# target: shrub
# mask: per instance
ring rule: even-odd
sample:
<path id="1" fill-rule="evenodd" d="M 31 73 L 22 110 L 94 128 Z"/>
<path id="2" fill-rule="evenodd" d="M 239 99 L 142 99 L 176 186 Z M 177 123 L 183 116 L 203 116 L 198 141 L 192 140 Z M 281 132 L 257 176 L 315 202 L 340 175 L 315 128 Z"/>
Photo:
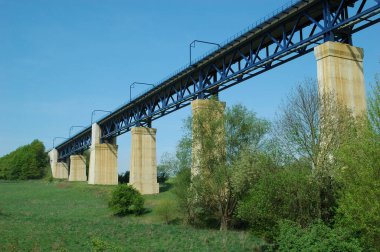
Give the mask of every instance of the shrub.
<path id="1" fill-rule="evenodd" d="M 358 240 L 350 235 L 345 229 L 334 229 L 330 228 L 321 222 L 314 223 L 307 228 L 303 228 L 297 223 L 290 221 L 284 220 L 279 223 L 279 235 L 276 239 L 277 246 L 279 251 L 321 251 L 325 252 L 332 251 L 362 251 Z"/>
<path id="2" fill-rule="evenodd" d="M 186 222 L 191 223 L 193 222 L 193 215 L 191 209 L 191 203 L 189 199 L 191 195 L 190 189 L 191 179 L 191 170 L 188 168 L 184 168 L 178 172 L 175 178 L 174 177 L 174 182 L 173 193 L 176 195 L 177 201 L 178 206 L 181 212 L 185 214 L 185 218 Z"/>
<path id="3" fill-rule="evenodd" d="M 135 189 L 131 186 L 124 184 L 118 185 L 112 193 L 112 196 L 109 202 L 109 207 L 113 210 L 114 214 L 122 216 L 129 214 L 134 214 L 138 215 L 143 213 L 144 207 L 144 200 L 141 194 Z"/>
<path id="4" fill-rule="evenodd" d="M 177 206 L 176 202 L 172 200 L 166 199 L 164 200 L 162 200 L 158 206 L 157 205 L 156 212 L 157 214 L 161 220 L 168 224 L 176 218 Z"/>
<path id="5" fill-rule="evenodd" d="M 295 221 L 304 227 L 313 222 L 319 217 L 319 191 L 317 186 L 310 177 L 311 172 L 307 169 L 297 168 L 282 168 L 267 174 L 259 179 L 257 183 L 252 186 L 248 196 L 239 202 L 238 211 L 238 217 L 247 222 L 248 222 L 253 232 L 270 241 L 278 235 L 278 222 L 283 219 L 287 219 Z"/>

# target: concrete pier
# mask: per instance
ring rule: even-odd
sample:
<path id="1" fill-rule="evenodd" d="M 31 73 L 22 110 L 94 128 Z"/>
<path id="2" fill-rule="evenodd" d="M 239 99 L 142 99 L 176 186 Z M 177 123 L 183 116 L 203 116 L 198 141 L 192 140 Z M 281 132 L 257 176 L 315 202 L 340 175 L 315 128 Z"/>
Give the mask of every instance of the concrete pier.
<path id="1" fill-rule="evenodd" d="M 314 48 L 314 51 L 317 62 L 317 71 L 319 90 L 320 95 L 322 98 L 327 95 L 332 96 L 333 99 L 340 104 L 345 106 L 351 110 L 354 116 L 362 114 L 366 112 L 366 105 L 365 86 L 363 70 L 363 58 L 364 54 L 363 49 L 346 44 L 334 42 L 327 42 Z"/>
<path id="2" fill-rule="evenodd" d="M 67 163 L 63 162 L 58 162 L 58 152 L 56 149 L 52 149 L 48 154 L 50 159 L 50 165 L 51 169 L 52 177 L 58 179 L 68 179 L 68 167 Z"/>
<path id="3" fill-rule="evenodd" d="M 48 154 L 48 155 L 50 159 L 50 163 L 51 173 L 53 178 L 56 178 L 56 170 L 58 159 L 58 152 L 55 148 L 51 150 Z"/>
<path id="4" fill-rule="evenodd" d="M 53 178 L 62 179 L 68 179 L 68 166 L 66 162 L 57 162 L 56 166 L 56 170 L 55 177 Z"/>
<path id="5" fill-rule="evenodd" d="M 156 143 L 156 129 L 150 128 L 140 127 L 136 127 L 131 129 L 132 137 L 131 157 L 130 174 L 130 180 L 129 184 L 134 186 L 140 193 L 145 194 L 155 194 L 159 193 L 159 185 L 157 182 Z"/>
<path id="6" fill-rule="evenodd" d="M 90 184 L 113 185 L 117 185 L 118 183 L 117 155 L 118 147 L 116 144 L 116 139 L 114 139 L 108 143 L 100 143 L 101 130 L 98 124 L 92 124 L 92 142 L 90 150 L 90 159 L 89 168 L 88 183 Z"/>
<path id="7" fill-rule="evenodd" d="M 71 155 L 70 158 L 70 168 L 69 181 L 87 181 L 86 168 L 86 160 L 84 156 L 82 155 Z"/>
<path id="8" fill-rule="evenodd" d="M 225 133 L 223 116 L 224 116 L 225 103 L 216 100 L 208 99 L 197 99 L 192 102 L 192 114 L 193 118 L 192 123 L 192 166 L 191 170 L 192 176 L 198 175 L 202 166 L 207 166 L 208 163 L 218 160 L 218 158 L 224 159 L 226 150 Z"/>

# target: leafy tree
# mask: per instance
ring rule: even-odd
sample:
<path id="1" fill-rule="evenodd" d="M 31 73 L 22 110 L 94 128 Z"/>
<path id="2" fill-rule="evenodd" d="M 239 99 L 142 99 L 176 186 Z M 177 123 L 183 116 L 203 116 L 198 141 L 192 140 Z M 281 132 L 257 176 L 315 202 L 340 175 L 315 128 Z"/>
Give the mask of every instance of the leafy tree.
<path id="1" fill-rule="evenodd" d="M 368 104 L 369 104 L 369 117 L 373 128 L 377 134 L 380 134 L 380 80 L 378 74 L 375 79 L 375 84 L 373 88 L 373 92 L 371 96 L 370 97 Z"/>
<path id="2" fill-rule="evenodd" d="M 245 150 L 258 150 L 263 143 L 263 139 L 270 129 L 270 125 L 269 121 L 262 119 L 258 118 L 255 113 L 248 110 L 247 108 L 240 104 L 239 104 L 226 109 L 225 116 L 226 145 L 227 149 L 227 159 L 229 163 L 231 163 L 238 158 L 241 152 Z"/>
<path id="3" fill-rule="evenodd" d="M 326 94 L 320 97 L 318 91 L 318 85 L 316 80 L 312 79 L 306 79 L 298 85 L 296 89 L 291 92 L 287 99 L 281 107 L 280 113 L 274 127 L 274 132 L 278 142 L 295 160 L 302 159 L 308 160 L 312 168 L 317 169 L 322 169 L 332 152 L 325 150 L 330 150 L 336 146 L 336 139 L 334 130 L 338 130 L 336 126 L 337 120 L 335 110 L 337 104 L 334 103 L 332 97 Z"/>
<path id="4" fill-rule="evenodd" d="M 342 137 L 342 142 L 340 148 L 335 154 L 340 171 L 337 176 L 341 186 L 339 193 L 338 205 L 336 222 L 338 227 L 348 228 L 354 234 L 359 237 L 364 248 L 368 251 L 380 251 L 380 154 L 380 135 L 376 134 L 369 126 L 367 120 L 357 118 L 351 125 L 350 131 L 347 131 Z"/>
<path id="5" fill-rule="evenodd" d="M 46 173 L 49 160 L 43 144 L 43 143 L 35 139 L 31 144 L 20 147 L 14 151 L 6 155 L 0 159 L 0 178 L 7 179 L 35 179 L 42 178 Z"/>
<path id="6" fill-rule="evenodd" d="M 184 169 L 190 169 L 192 164 L 192 119 L 193 118 L 189 117 L 183 121 L 184 126 L 183 124 L 182 130 L 184 133 L 182 137 L 177 145 L 176 152 L 176 157 L 178 164 L 178 171 L 180 171 Z"/>
<path id="7" fill-rule="evenodd" d="M 166 152 L 162 154 L 159 165 L 157 167 L 157 172 L 162 175 L 161 176 L 165 177 L 169 177 L 175 175 L 179 170 L 179 160 L 174 156 L 167 152 Z"/>
<path id="8" fill-rule="evenodd" d="M 351 112 L 341 104 L 337 102 L 333 94 L 325 93 L 319 95 L 317 80 L 309 79 L 305 79 L 288 97 L 275 124 L 275 131 L 276 141 L 280 144 L 282 151 L 293 157 L 293 160 L 297 162 L 306 160 L 309 166 L 313 171 L 313 176 L 319 187 L 320 195 L 320 216 L 325 223 L 331 223 L 334 217 L 337 204 L 337 197 L 336 193 L 338 185 L 335 180 L 336 164 L 333 154 L 338 149 L 340 144 L 341 134 L 346 131 L 347 123 L 347 119 Z"/>
<path id="9" fill-rule="evenodd" d="M 249 111 L 241 105 L 237 105 L 223 113 L 212 111 L 204 111 L 196 116 L 192 124 L 197 124 L 197 129 L 193 131 L 192 138 L 197 139 L 197 143 L 202 148 L 195 148 L 199 153 L 191 153 L 199 159 L 199 173 L 191 178 L 191 184 L 187 189 L 187 199 L 182 206 L 188 207 L 188 212 L 189 222 L 198 225 L 215 226 L 219 225 L 220 229 L 225 230 L 231 225 L 238 200 L 242 193 L 236 190 L 234 186 L 239 183 L 238 180 L 233 181 L 234 173 L 240 172 L 235 168 L 241 151 L 256 151 L 259 147 L 266 133 L 269 129 L 269 122 L 257 118 L 255 114 Z M 186 151 L 177 151 L 177 153 L 189 153 Z M 223 115 L 221 116 L 215 116 L 215 112 Z M 191 139 L 188 134 L 186 140 Z"/>

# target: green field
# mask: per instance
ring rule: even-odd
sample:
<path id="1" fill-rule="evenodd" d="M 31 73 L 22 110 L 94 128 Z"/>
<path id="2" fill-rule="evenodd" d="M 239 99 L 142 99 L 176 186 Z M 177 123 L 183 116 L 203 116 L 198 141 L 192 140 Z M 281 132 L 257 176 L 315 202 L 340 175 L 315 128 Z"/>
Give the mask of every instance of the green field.
<path id="1" fill-rule="evenodd" d="M 161 200 L 174 197 L 170 190 L 164 192 L 157 195 L 145 197 L 147 213 L 140 216 L 119 217 L 113 216 L 107 205 L 112 187 L 108 186 L 90 186 L 85 183 L 77 183 L 61 181 L 57 181 L 50 183 L 46 181 L 6 182 L 0 181 L 0 251 L 250 251 L 260 250 L 259 241 L 249 233 L 232 231 L 224 232 L 213 230 L 196 229 L 180 224 L 165 225 L 155 212 L 155 207 Z"/>

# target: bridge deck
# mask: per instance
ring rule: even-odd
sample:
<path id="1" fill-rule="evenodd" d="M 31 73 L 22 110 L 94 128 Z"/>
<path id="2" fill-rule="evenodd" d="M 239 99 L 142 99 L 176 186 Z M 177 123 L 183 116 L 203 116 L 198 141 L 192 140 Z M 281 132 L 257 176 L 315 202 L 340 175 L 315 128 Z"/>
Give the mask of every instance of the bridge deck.
<path id="1" fill-rule="evenodd" d="M 284 7 L 274 15 L 263 20 L 239 35 L 221 45 L 221 47 L 173 74 L 145 93 L 137 97 L 130 102 L 119 107 L 113 112 L 97 121 L 102 130 L 102 139 L 111 138 L 129 131 L 132 126 L 147 126 L 154 120 L 190 104 L 191 100 L 198 98 L 206 98 L 236 84 L 279 65 L 312 51 L 313 47 L 322 41 L 333 40 L 350 43 L 352 33 L 379 22 L 379 16 L 380 3 L 376 0 L 371 1 L 345 0 L 303 0 Z M 91 125 L 56 147 L 60 154 L 60 158 L 67 158 L 70 154 L 82 151 L 91 145 Z"/>

